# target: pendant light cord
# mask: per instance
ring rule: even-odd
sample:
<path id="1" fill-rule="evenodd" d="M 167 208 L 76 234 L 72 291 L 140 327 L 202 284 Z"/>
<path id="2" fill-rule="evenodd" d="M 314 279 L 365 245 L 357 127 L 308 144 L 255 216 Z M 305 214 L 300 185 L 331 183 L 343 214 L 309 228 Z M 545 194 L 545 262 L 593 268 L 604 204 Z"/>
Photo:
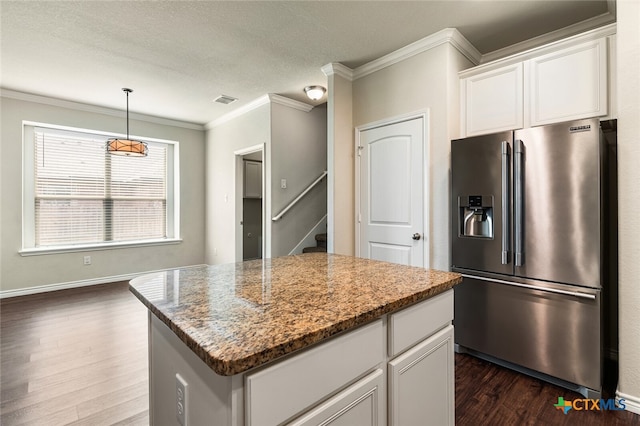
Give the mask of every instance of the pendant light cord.
<path id="1" fill-rule="evenodd" d="M 127 140 L 129 140 L 129 104 L 128 100 L 129 96 L 129 93 L 132 92 L 132 89 L 126 88 L 121 89 L 126 92 L 126 113 L 127 133 Z"/>

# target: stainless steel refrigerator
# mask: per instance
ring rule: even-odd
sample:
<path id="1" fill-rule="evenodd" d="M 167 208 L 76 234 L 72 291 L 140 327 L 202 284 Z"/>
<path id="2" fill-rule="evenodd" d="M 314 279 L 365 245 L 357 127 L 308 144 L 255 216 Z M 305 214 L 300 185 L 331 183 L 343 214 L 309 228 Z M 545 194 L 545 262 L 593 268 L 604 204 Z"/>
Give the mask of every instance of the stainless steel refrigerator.
<path id="1" fill-rule="evenodd" d="M 601 397 L 604 336 L 616 325 L 609 324 L 609 289 L 615 279 L 615 228 L 614 169 L 615 153 L 607 143 L 598 119 L 590 119 L 456 140 L 451 142 L 452 192 L 452 270 L 464 274 L 463 283 L 455 288 L 455 337 L 457 350 L 473 353 L 578 391 L 588 397 Z"/>

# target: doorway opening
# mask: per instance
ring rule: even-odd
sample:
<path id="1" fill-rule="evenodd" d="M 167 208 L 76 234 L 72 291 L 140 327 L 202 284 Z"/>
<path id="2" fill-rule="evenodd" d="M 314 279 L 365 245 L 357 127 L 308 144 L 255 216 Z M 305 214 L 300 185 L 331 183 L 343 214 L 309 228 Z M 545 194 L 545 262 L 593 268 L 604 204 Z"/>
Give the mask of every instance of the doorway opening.
<path id="1" fill-rule="evenodd" d="M 265 250 L 265 185 L 264 148 L 261 144 L 234 153 L 236 157 L 236 230 L 235 235 L 236 261 L 260 259 L 264 257 Z"/>

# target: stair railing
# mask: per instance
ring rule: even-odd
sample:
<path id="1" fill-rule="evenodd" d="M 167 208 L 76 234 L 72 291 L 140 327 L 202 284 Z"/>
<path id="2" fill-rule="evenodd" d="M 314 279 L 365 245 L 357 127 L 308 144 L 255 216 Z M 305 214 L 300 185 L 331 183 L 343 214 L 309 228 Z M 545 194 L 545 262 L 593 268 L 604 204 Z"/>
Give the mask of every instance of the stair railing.
<path id="1" fill-rule="evenodd" d="M 284 214 L 288 211 L 308 193 L 312 189 L 325 177 L 326 177 L 329 172 L 325 171 L 313 182 L 299 195 L 290 203 L 277 215 L 272 218 L 272 221 L 277 221 L 284 216 Z"/>

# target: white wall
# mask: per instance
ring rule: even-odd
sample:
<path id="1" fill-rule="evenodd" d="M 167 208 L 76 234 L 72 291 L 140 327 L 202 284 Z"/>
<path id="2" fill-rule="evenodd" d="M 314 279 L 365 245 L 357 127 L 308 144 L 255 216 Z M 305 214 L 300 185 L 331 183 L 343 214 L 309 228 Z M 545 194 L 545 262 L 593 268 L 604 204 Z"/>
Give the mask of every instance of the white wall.
<path id="1" fill-rule="evenodd" d="M 450 268 L 449 217 L 449 190 L 450 139 L 457 136 L 458 71 L 471 66 L 470 62 L 449 44 L 445 43 L 361 78 L 353 81 L 353 126 L 358 127 L 372 122 L 421 110 L 429 110 L 428 137 L 429 141 L 428 166 L 430 185 L 429 192 L 430 240 L 429 244 L 430 258 L 429 267 L 445 270 Z"/>
<path id="2" fill-rule="evenodd" d="M 272 217 L 277 214 L 302 192 L 327 169 L 327 105 L 320 105 L 307 112 L 276 103 L 271 103 L 271 173 Z M 272 257 L 287 255 L 321 219 L 327 212 L 327 185 L 324 179 L 278 221 L 272 223 Z M 281 179 L 287 179 L 287 189 L 281 189 Z"/>
<path id="3" fill-rule="evenodd" d="M 627 399 L 627 408 L 640 414 L 640 217 L 640 135 L 638 128 L 640 117 L 640 3 L 636 0 L 618 0 L 617 5 L 617 73 L 618 95 L 618 156 L 619 178 L 619 373 L 618 396 Z"/>
<path id="4" fill-rule="evenodd" d="M 2 231 L 0 267 L 0 290 L 9 294 L 46 285 L 75 285 L 87 281 L 111 277 L 148 271 L 204 263 L 204 131 L 130 119 L 132 134 L 154 138 L 180 141 L 181 193 L 181 230 L 183 242 L 179 244 L 136 248 L 128 248 L 59 254 L 50 254 L 22 257 L 18 252 L 21 248 L 22 202 L 21 198 L 22 182 L 22 120 L 117 133 L 123 133 L 125 122 L 123 115 L 110 115 L 70 108 L 50 105 L 42 103 L 1 97 L 1 181 L 0 227 Z M 88 266 L 83 265 L 83 255 L 92 255 L 92 264 Z"/>
<path id="5" fill-rule="evenodd" d="M 234 152 L 254 145 L 265 144 L 265 162 L 262 167 L 268 167 L 271 147 L 270 138 L 270 124 L 271 116 L 270 105 L 267 103 L 234 119 L 207 130 L 206 141 L 206 235 L 205 264 L 216 264 L 236 262 L 235 240 L 236 218 L 236 190 L 235 175 L 236 157 Z M 271 213 L 268 198 L 264 200 L 267 211 L 267 218 Z M 270 235 L 270 221 L 267 221 L 265 233 Z M 265 181 L 266 186 L 270 185 L 269 181 Z"/>

